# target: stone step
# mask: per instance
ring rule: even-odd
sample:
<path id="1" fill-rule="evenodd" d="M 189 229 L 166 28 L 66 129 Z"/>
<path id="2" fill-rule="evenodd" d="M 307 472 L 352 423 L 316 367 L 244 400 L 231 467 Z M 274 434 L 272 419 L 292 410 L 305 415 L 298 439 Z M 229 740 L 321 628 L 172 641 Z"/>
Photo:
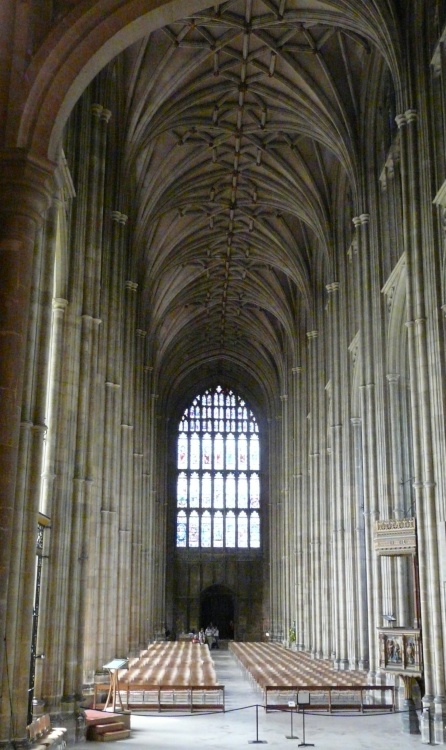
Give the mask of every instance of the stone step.
<path id="1" fill-rule="evenodd" d="M 117 731 L 107 732 L 103 734 L 98 734 L 96 741 L 104 742 L 109 741 L 115 741 L 130 738 L 130 730 L 126 729 L 121 729 L 123 730 Z"/>

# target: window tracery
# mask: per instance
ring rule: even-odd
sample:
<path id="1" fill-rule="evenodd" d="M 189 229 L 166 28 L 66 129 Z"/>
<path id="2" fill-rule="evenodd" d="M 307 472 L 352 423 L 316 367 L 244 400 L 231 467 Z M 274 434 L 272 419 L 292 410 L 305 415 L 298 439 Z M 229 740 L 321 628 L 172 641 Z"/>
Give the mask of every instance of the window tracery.
<path id="1" fill-rule="evenodd" d="M 183 413 L 179 426 L 177 446 L 177 487 L 176 546 L 194 548 L 260 548 L 260 453 L 258 424 L 247 404 L 230 390 L 218 386 L 213 390 L 209 389 L 194 398 L 191 404 Z"/>

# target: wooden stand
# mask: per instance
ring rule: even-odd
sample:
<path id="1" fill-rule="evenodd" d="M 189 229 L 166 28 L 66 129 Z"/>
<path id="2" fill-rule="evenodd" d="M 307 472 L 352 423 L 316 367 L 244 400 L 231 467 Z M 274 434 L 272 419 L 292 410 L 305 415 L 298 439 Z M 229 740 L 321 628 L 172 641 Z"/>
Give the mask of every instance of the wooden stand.
<path id="1" fill-rule="evenodd" d="M 113 712 L 116 712 L 116 702 L 118 697 L 118 699 L 121 711 L 125 711 L 123 705 L 119 688 L 119 670 L 123 668 L 127 663 L 128 659 L 116 659 L 102 667 L 110 672 L 110 685 L 108 694 L 105 705 L 103 710 L 106 711 L 110 705 Z"/>

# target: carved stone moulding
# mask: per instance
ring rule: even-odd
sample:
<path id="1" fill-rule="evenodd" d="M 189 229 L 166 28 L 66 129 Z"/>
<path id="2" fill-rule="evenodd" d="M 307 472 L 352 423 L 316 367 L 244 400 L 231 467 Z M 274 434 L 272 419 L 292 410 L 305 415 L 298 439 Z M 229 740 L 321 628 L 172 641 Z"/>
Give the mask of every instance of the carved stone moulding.
<path id="1" fill-rule="evenodd" d="M 397 628 L 380 628 L 378 631 L 379 635 L 380 649 L 380 668 L 384 671 L 415 677 L 421 676 L 423 671 L 421 633 L 419 629 Z"/>
<path id="2" fill-rule="evenodd" d="M 416 544 L 416 525 L 415 518 L 409 518 L 407 519 L 397 519 L 382 521 L 377 521 L 375 525 L 374 542 L 374 546 L 376 554 L 382 556 L 388 556 L 415 555 L 417 547 Z"/>

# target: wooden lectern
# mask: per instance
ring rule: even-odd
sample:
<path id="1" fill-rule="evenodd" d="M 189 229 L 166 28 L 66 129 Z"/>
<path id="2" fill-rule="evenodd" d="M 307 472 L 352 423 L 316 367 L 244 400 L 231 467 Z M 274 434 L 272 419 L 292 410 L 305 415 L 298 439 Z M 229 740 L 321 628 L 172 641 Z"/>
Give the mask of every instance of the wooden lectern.
<path id="1" fill-rule="evenodd" d="M 123 668 L 128 663 L 128 658 L 122 659 L 117 658 L 104 665 L 103 664 L 103 669 L 107 669 L 110 674 L 110 686 L 106 702 L 103 710 L 106 711 L 110 704 L 113 713 L 116 709 L 116 698 L 118 697 L 121 710 L 124 711 L 119 688 L 119 670 Z"/>

